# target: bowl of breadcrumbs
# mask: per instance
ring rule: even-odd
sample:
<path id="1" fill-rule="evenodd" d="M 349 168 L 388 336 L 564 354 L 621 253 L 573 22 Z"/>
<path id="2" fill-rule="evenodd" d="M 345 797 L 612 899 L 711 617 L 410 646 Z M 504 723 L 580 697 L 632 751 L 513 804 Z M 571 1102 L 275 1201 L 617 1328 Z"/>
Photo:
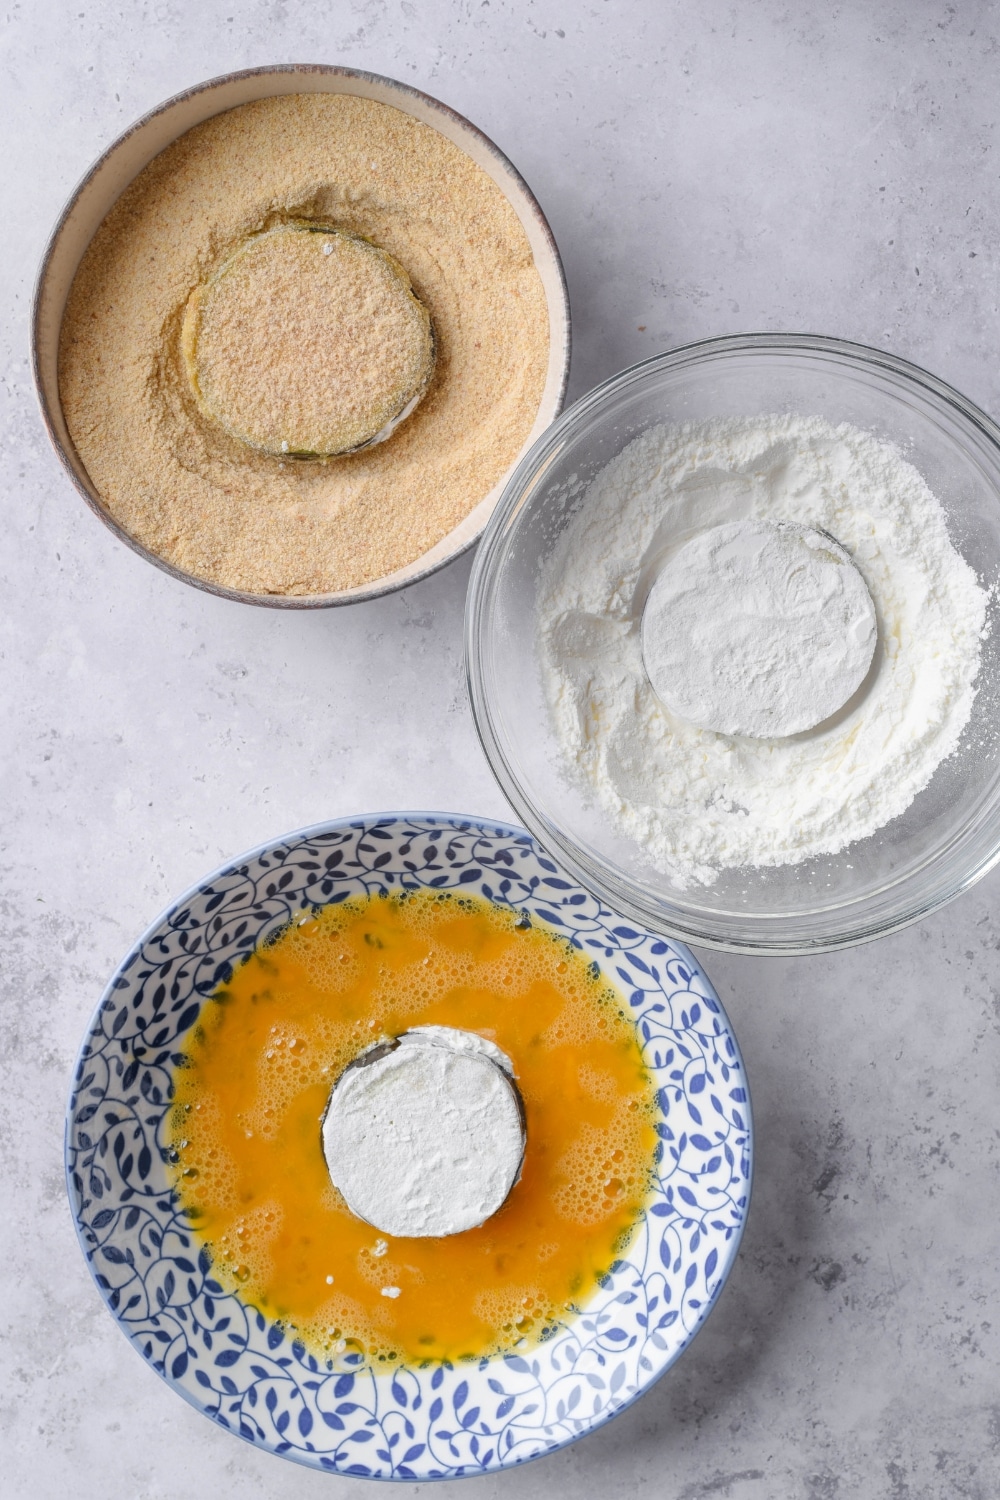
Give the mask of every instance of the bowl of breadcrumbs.
<path id="1" fill-rule="evenodd" d="M 176 577 L 227 598 L 280 607 L 322 607 L 374 597 L 416 581 L 455 558 L 478 539 L 514 466 L 561 409 L 569 370 L 570 322 L 565 279 L 555 242 L 537 202 L 510 162 L 482 132 L 442 103 L 393 80 L 350 69 L 308 65 L 259 68 L 207 82 L 170 100 L 135 124 L 102 156 L 77 189 L 53 232 L 35 289 L 33 365 L 44 418 L 60 459 L 91 508 L 129 546 Z"/>

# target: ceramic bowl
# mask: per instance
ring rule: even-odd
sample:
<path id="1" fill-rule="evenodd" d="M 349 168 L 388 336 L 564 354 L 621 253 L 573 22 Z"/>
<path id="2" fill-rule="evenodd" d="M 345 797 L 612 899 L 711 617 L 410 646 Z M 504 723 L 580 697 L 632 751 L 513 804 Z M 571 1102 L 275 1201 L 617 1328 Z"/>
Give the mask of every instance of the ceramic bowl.
<path id="1" fill-rule="evenodd" d="M 435 128 L 470 156 L 501 189 L 523 225 L 547 299 L 550 345 L 547 375 L 537 416 L 522 452 L 532 444 L 561 410 L 568 377 L 570 350 L 570 318 L 567 288 L 557 247 L 541 208 L 516 168 L 489 138 L 460 114 L 428 95 L 392 79 L 353 69 L 321 65 L 276 65 L 234 73 L 200 84 L 161 104 L 130 127 L 91 168 L 73 194 L 58 221 L 46 249 L 36 285 L 32 326 L 33 369 L 44 421 L 59 458 L 88 505 L 122 542 L 168 573 L 209 592 L 243 602 L 280 608 L 325 607 L 373 598 L 415 582 L 449 563 L 477 541 L 503 490 L 506 474 L 452 531 L 410 564 L 369 584 L 329 594 L 300 596 L 262 595 L 226 588 L 182 571 L 145 548 L 111 517 L 74 447 L 61 406 L 58 383 L 58 348 L 61 322 L 72 280 L 94 233 L 122 192 L 156 155 L 189 130 L 214 115 L 255 100 L 294 93 L 347 93 L 390 105 Z"/>
<path id="2" fill-rule="evenodd" d="M 802 953 L 849 946 L 900 928 L 945 903 L 993 867 L 1000 858 L 1000 652 L 995 581 L 1000 575 L 1000 427 L 959 393 L 915 365 L 876 350 L 812 335 L 748 334 L 676 348 L 623 372 L 579 401 L 546 432 L 515 472 L 480 547 L 470 583 L 467 617 L 467 666 L 473 710 L 484 751 L 506 796 L 532 833 L 584 884 L 613 909 L 681 939 L 732 951 Z M 784 867 L 730 869 L 708 886 L 682 887 L 657 867 L 643 848 L 620 832 L 567 765 L 553 729 L 540 675 L 537 591 L 542 571 L 568 521 L 588 502 L 588 482 L 637 435 L 653 425 L 779 412 L 852 424 L 896 445 L 920 472 L 942 504 L 951 541 L 989 592 L 988 621 L 972 715 L 955 752 L 943 762 L 904 814 L 839 853 Z"/>
<path id="3" fill-rule="evenodd" d="M 409 1481 L 466 1476 L 506 1468 L 553 1451 L 599 1426 L 633 1402 L 675 1361 L 704 1322 L 735 1259 L 747 1211 L 751 1183 L 752 1135 L 747 1083 L 735 1038 L 711 984 L 686 948 L 622 921 L 562 872 L 523 830 L 469 818 L 405 813 L 352 819 L 302 831 L 244 855 L 186 893 L 150 927 L 122 963 L 101 999 L 80 1050 L 66 1125 L 67 1186 L 81 1246 L 106 1306 L 139 1355 L 181 1395 L 223 1428 L 272 1453 L 327 1472 Z M 435 1363 L 376 1373 L 352 1353 L 324 1362 L 213 1279 L 209 1253 L 199 1246 L 172 1192 L 165 1162 L 165 1131 L 177 1041 L 195 1021 L 206 998 L 244 954 L 303 910 L 359 894 L 425 887 L 474 894 L 515 907 L 573 942 L 618 987 L 631 1011 L 648 1067 L 658 1086 L 660 1144 L 654 1188 L 632 1240 L 588 1304 L 543 1342 L 516 1353 L 456 1365 Z"/>

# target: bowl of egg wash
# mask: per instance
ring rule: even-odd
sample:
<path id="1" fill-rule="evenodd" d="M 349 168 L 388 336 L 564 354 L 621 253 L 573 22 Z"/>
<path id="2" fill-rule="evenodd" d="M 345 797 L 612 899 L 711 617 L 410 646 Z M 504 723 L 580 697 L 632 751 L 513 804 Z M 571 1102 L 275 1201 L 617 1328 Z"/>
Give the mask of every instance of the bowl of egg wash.
<path id="1" fill-rule="evenodd" d="M 84 178 L 55 227 L 38 276 L 33 314 L 33 363 L 43 417 L 59 458 L 91 509 L 133 550 L 179 579 L 230 599 L 278 607 L 323 607 L 375 597 L 418 580 L 460 555 L 477 540 L 517 459 L 561 409 L 568 373 L 571 324 L 559 252 L 538 203 L 512 164 L 481 131 L 446 105 L 402 83 L 358 70 L 317 65 L 259 67 L 197 85 L 153 110 L 115 142 Z"/>
<path id="2" fill-rule="evenodd" d="M 549 1453 L 593 1430 L 632 1403 L 676 1360 L 702 1325 L 734 1263 L 749 1205 L 753 1135 L 747 1084 L 736 1040 L 711 984 L 684 946 L 624 922 L 565 874 L 524 830 L 478 819 L 412 813 L 353 818 L 301 831 L 238 858 L 178 899 L 135 944 L 101 998 L 80 1050 L 67 1119 L 66 1180 L 80 1244 L 102 1298 L 135 1350 L 179 1394 L 223 1428 L 260 1448 L 325 1472 L 409 1482 L 493 1472 Z"/>
<path id="3" fill-rule="evenodd" d="M 898 929 L 941 906 L 992 868 L 1000 856 L 1000 671 L 994 625 L 1000 564 L 1000 429 L 986 414 L 938 378 L 888 353 L 819 336 L 752 334 L 716 339 L 666 352 L 610 379 L 562 415 L 515 471 L 476 556 L 467 609 L 467 673 L 482 746 L 500 785 L 528 829 L 581 884 L 631 920 L 690 942 L 732 951 L 795 954 L 850 946 Z"/>

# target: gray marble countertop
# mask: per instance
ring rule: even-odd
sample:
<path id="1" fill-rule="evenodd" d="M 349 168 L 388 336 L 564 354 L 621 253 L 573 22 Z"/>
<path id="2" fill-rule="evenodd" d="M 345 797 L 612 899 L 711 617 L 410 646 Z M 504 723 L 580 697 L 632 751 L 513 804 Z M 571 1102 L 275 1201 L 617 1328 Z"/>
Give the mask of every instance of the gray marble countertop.
<path id="1" fill-rule="evenodd" d="M 4 107 L 2 303 L 3 609 L 2 985 L 0 1135 L 4 1161 L 0 1494 L 13 1500 L 367 1496 L 370 1486 L 300 1470 L 235 1441 L 183 1404 L 132 1353 L 98 1300 L 73 1235 L 62 1179 L 62 1119 L 72 1060 L 95 1000 L 126 946 L 170 897 L 226 857 L 281 831 L 352 811 L 407 807 L 507 813 L 478 747 L 463 686 L 461 632 L 467 561 L 404 593 L 344 610 L 286 615 L 224 603 L 167 578 L 119 545 L 84 507 L 48 449 L 30 384 L 27 319 L 34 270 L 54 217 L 90 160 L 133 118 L 187 84 L 235 68 L 273 61 L 335 61 L 403 78 L 469 115 L 509 153 L 539 196 L 565 257 L 576 325 L 571 398 L 634 360 L 688 339 L 747 329 L 812 330 L 882 346 L 927 366 L 994 414 L 1000 413 L 997 102 L 1000 14 L 991 3 L 658 0 L 369 0 L 12 0 L 0 23 Z M 864 949 L 795 962 L 703 955 L 742 1041 L 755 1101 L 759 1162 L 750 1224 L 729 1286 L 693 1348 L 640 1403 L 599 1433 L 527 1469 L 467 1483 L 480 1496 L 663 1496 L 665 1500 L 993 1499 L 1000 1491 L 1000 1179 L 1000 930 L 997 874 L 924 924 Z"/>

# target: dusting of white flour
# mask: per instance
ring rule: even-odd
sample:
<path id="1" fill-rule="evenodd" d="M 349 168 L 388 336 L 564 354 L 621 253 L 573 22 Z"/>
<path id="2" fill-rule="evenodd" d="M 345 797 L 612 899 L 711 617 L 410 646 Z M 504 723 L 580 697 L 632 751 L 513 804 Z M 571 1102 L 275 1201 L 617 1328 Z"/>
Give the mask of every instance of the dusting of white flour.
<path id="1" fill-rule="evenodd" d="M 785 865 L 839 851 L 901 815 L 955 746 L 971 714 L 988 595 L 949 540 L 942 508 L 917 470 L 893 447 L 858 429 L 819 418 L 774 415 L 648 429 L 597 475 L 546 566 L 540 594 L 543 681 L 563 755 L 616 825 L 680 886 L 709 883 L 727 867 Z M 867 689 L 838 716 L 812 731 L 782 739 L 749 738 L 701 729 L 671 714 L 652 689 L 643 668 L 640 627 L 645 599 L 670 555 L 708 528 L 747 518 L 791 522 L 825 531 L 847 551 L 865 580 L 878 615 L 879 636 Z"/>

